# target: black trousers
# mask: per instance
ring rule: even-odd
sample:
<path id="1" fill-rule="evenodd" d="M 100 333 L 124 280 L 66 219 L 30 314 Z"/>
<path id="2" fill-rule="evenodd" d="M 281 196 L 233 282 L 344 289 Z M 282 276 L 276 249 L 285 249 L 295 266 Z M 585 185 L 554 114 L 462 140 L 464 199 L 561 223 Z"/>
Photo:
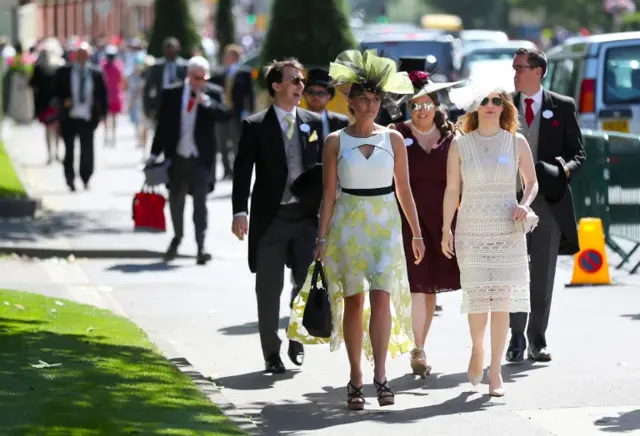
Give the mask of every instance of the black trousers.
<path id="1" fill-rule="evenodd" d="M 94 131 L 92 122 L 81 119 L 70 118 L 63 121 L 61 127 L 61 135 L 65 144 L 64 169 L 65 178 L 68 184 L 72 184 L 75 180 L 75 140 L 78 136 L 80 145 L 79 168 L 79 174 L 82 181 L 87 185 L 94 171 Z"/>

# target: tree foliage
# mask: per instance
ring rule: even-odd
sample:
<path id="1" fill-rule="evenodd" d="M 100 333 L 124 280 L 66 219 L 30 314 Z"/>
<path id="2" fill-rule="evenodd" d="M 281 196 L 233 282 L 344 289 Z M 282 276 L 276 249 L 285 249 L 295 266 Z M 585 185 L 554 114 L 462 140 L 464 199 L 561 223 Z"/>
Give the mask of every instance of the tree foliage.
<path id="1" fill-rule="evenodd" d="M 224 47 L 236 41 L 235 20 L 233 13 L 233 0 L 219 0 L 215 23 L 216 33 L 216 39 L 218 39 L 220 56 L 222 56 Z"/>
<path id="2" fill-rule="evenodd" d="M 274 0 L 271 12 L 271 20 L 261 55 L 261 63 L 264 64 L 276 59 L 295 57 L 306 66 L 323 66 L 328 67 L 329 62 L 334 60 L 337 55 L 343 50 L 356 47 L 356 42 L 350 28 L 345 0 Z"/>
<path id="3" fill-rule="evenodd" d="M 181 55 L 186 58 L 190 57 L 193 48 L 201 45 L 201 39 L 197 31 L 196 26 L 190 11 L 188 0 L 155 0 L 155 17 L 148 48 L 149 53 L 155 57 L 159 57 L 163 56 L 162 42 L 168 37 L 175 37 L 180 41 L 182 50 Z"/>

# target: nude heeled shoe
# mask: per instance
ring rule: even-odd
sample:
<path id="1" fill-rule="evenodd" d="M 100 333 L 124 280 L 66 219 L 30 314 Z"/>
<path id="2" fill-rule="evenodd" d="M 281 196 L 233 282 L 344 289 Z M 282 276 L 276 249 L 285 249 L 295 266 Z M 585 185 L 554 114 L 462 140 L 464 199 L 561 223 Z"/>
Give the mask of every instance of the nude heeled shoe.
<path id="1" fill-rule="evenodd" d="M 505 395 L 505 391 L 503 387 L 502 378 L 501 373 L 499 376 L 499 387 L 494 387 L 490 376 L 489 385 L 489 395 L 492 397 L 502 397 Z"/>
<path id="2" fill-rule="evenodd" d="M 432 367 L 426 363 L 426 356 L 422 348 L 414 348 L 411 352 L 410 366 L 411 366 L 414 375 L 418 375 L 424 378 L 431 374 Z"/>
<path id="3" fill-rule="evenodd" d="M 481 383 L 484 377 L 484 369 L 481 369 L 480 374 L 472 372 L 472 365 L 474 361 L 474 356 L 473 352 L 472 352 L 469 363 L 468 372 L 467 370 L 467 375 L 469 383 L 473 386 L 475 386 Z"/>

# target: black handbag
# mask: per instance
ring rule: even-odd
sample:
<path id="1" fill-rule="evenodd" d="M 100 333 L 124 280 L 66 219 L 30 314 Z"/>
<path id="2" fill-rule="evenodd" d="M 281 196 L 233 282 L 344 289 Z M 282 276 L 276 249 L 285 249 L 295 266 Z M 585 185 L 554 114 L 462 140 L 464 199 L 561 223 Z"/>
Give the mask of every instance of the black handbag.
<path id="1" fill-rule="evenodd" d="M 331 310 L 326 281 L 322 264 L 319 260 L 316 259 L 312 276 L 311 286 L 305 309 L 303 314 L 302 325 L 312 337 L 326 338 L 331 338 L 332 322 Z M 320 283 L 318 281 L 319 277 Z"/>

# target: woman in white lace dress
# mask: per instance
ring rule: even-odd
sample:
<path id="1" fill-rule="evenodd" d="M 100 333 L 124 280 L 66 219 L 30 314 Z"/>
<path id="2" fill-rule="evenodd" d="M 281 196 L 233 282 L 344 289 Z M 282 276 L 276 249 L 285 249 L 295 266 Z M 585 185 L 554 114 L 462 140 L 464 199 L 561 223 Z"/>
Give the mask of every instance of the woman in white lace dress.
<path id="1" fill-rule="evenodd" d="M 468 315 L 472 344 L 472 351 L 468 369 L 468 377 L 471 385 L 482 382 L 484 369 L 484 334 L 491 312 L 491 361 L 489 369 L 489 393 L 493 396 L 504 396 L 501 367 L 508 332 L 510 312 L 529 312 L 529 268 L 525 233 L 516 221 L 526 220 L 530 205 L 537 193 L 538 187 L 531 150 L 525 138 L 518 133 L 518 115 L 510 95 L 498 87 L 489 88 L 485 85 L 451 90 L 451 100 L 467 112 L 460 122 L 462 129 L 466 134 L 454 140 L 449 151 L 447 167 L 447 186 L 444 197 L 442 250 L 447 257 L 456 256 L 461 273 L 461 285 L 463 293 L 462 311 Z M 522 200 L 518 203 L 516 197 L 517 173 L 522 177 L 525 187 Z M 455 244 L 450 228 L 461 192 L 462 198 L 457 217 Z"/>

